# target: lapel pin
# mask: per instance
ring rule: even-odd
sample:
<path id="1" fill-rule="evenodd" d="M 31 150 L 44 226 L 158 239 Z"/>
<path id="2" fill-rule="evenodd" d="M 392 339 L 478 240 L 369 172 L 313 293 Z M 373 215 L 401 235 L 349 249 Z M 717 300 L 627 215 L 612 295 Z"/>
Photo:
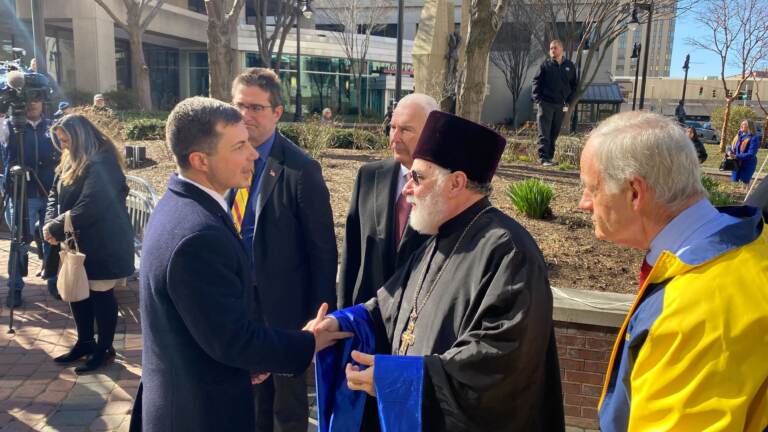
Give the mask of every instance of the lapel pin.
<path id="1" fill-rule="evenodd" d="M 277 175 L 276 174 L 274 170 L 270 170 L 269 174 L 273 177 Z"/>

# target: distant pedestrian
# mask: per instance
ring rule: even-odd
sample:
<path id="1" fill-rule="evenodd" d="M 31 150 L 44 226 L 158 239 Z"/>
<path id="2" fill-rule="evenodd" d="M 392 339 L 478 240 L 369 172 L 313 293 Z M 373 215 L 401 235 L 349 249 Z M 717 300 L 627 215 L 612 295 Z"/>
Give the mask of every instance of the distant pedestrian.
<path id="1" fill-rule="evenodd" d="M 53 119 L 57 120 L 61 118 L 65 115 L 71 113 L 72 109 L 69 102 L 65 101 L 61 101 L 58 105 L 58 109 L 54 114 Z"/>
<path id="2" fill-rule="evenodd" d="M 682 100 L 681 99 L 675 109 L 675 116 L 677 120 L 681 125 L 685 125 L 686 118 L 686 114 L 684 106 L 684 101 Z"/>
<path id="3" fill-rule="evenodd" d="M 575 66 L 571 61 L 565 58 L 562 42 L 554 39 L 550 44 L 549 49 L 550 58 L 546 59 L 540 66 L 533 80 L 532 98 L 537 105 L 538 141 L 538 151 L 540 163 L 545 166 L 551 166 L 557 164 L 553 160 L 556 141 L 560 131 L 564 117 L 575 94 L 578 83 Z"/>
<path id="4" fill-rule="evenodd" d="M 389 137 L 390 132 L 391 128 L 391 123 L 395 105 L 393 101 L 389 106 L 384 116 L 384 119 L 382 124 L 384 133 L 386 137 Z"/>
<path id="5" fill-rule="evenodd" d="M 693 144 L 696 150 L 699 162 L 702 163 L 706 161 L 708 157 L 706 150 L 697 133 L 694 127 L 690 126 L 686 130 L 688 138 L 689 138 Z"/>
<path id="6" fill-rule="evenodd" d="M 322 111 L 320 122 L 326 124 L 332 124 L 333 122 L 333 113 L 330 107 L 325 107 Z"/>

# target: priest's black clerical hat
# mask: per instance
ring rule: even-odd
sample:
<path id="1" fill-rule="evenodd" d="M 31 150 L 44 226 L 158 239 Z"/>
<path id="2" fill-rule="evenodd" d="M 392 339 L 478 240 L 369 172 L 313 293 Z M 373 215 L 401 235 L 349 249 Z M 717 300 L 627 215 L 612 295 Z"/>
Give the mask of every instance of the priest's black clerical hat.
<path id="1" fill-rule="evenodd" d="M 457 116 L 440 111 L 432 111 L 427 119 L 413 155 L 413 159 L 422 159 L 438 165 L 451 171 L 463 171 L 469 179 L 479 183 L 490 183 L 508 140 L 493 130 L 482 125 Z"/>
<path id="2" fill-rule="evenodd" d="M 463 171 L 470 180 L 483 184 L 490 182 L 496 170 L 506 144 L 505 138 L 489 128 L 463 118 L 447 113 L 439 111 L 432 111 L 428 117 L 413 155 L 414 159 L 422 159 L 436 164 L 451 171 Z"/>

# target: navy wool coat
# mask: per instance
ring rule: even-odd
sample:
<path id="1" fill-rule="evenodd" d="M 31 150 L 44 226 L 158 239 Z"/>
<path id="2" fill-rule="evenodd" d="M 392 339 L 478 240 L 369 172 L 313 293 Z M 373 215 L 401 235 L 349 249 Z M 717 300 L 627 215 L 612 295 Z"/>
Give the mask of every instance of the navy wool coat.
<path id="1" fill-rule="evenodd" d="M 255 302 L 245 250 L 228 215 L 215 199 L 196 186 L 179 178 L 174 173 L 169 182 L 168 189 L 153 213 L 145 233 L 141 263 L 140 302 L 143 340 L 142 389 L 133 413 L 141 416 L 142 430 L 146 432 L 254 431 L 254 407 L 249 371 L 297 374 L 306 370 L 314 353 L 314 338 L 309 332 L 268 329 L 253 317 Z"/>

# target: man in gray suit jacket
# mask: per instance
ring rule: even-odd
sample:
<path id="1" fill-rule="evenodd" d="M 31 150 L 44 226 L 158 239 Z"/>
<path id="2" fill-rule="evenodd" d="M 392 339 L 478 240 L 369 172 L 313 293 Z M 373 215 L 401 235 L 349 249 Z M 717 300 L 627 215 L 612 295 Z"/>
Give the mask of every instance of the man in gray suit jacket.
<path id="1" fill-rule="evenodd" d="M 250 187 L 233 191 L 230 198 L 233 219 L 240 230 L 253 272 L 254 289 L 267 326 L 300 330 L 322 303 L 335 304 L 335 278 L 338 258 L 335 239 L 329 193 L 322 176 L 320 165 L 297 146 L 278 132 L 276 126 L 283 112 L 280 80 L 270 69 L 252 68 L 235 77 L 232 87 L 233 104 L 243 116 L 249 135 L 249 141 L 261 155 L 254 165 L 254 172 Z M 308 404 L 305 372 L 291 376 L 283 375 L 272 376 L 262 383 L 255 382 L 256 431 L 306 431 L 308 427 Z"/>
<path id="2" fill-rule="evenodd" d="M 394 159 L 365 164 L 358 171 L 346 223 L 337 296 L 338 307 L 343 308 L 367 301 L 375 296 L 376 292 L 408 258 L 416 250 L 423 244 L 427 237 L 412 229 L 406 221 L 411 207 L 400 197 L 413 161 L 412 156 L 428 114 L 438 108 L 436 101 L 428 95 L 416 93 L 406 96 L 398 102 L 392 116 L 389 140 Z"/>

